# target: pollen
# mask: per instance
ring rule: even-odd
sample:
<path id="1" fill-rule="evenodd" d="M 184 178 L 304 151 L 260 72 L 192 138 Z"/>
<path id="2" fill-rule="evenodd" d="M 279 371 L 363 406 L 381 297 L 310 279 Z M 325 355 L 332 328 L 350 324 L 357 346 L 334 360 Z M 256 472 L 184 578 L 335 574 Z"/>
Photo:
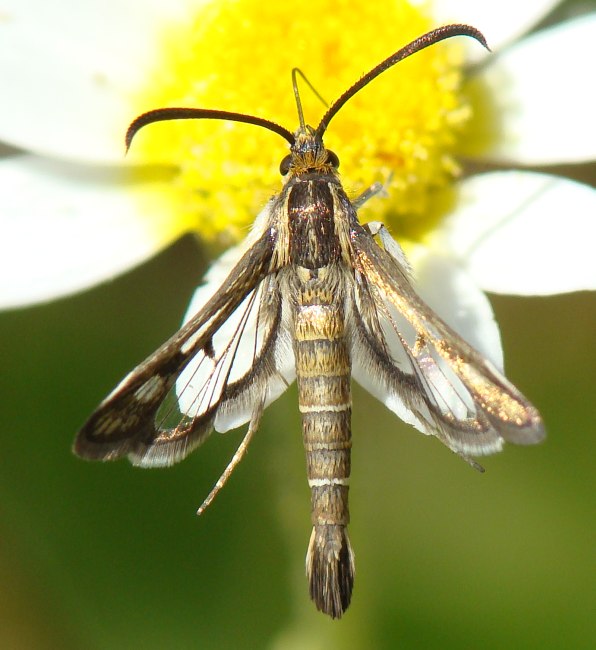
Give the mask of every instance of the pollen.
<path id="1" fill-rule="evenodd" d="M 164 26 L 145 80 L 135 93 L 134 110 L 139 113 L 158 107 L 190 106 L 246 113 L 277 122 L 293 132 L 299 124 L 291 82 L 291 69 L 298 66 L 325 101 L 331 103 L 361 76 L 404 45 L 436 26 L 426 4 L 399 0 L 359 3 L 356 11 L 351 0 L 292 0 L 270 3 L 259 0 L 237 0 L 233 2 L 198 2 L 184 20 Z M 342 183 L 353 198 L 378 181 L 386 185 L 388 197 L 374 199 L 362 209 L 364 218 L 385 221 L 398 239 L 421 240 L 444 208 L 459 169 L 454 153 L 471 112 L 462 92 L 462 45 L 455 38 L 419 52 L 381 75 L 342 108 L 325 135 L 325 145 L 339 156 Z M 243 237 L 268 198 L 282 187 L 278 164 L 287 153 L 287 143 L 276 135 L 252 125 L 212 120 L 180 121 L 149 125 L 136 136 L 131 155 L 136 162 L 174 169 L 167 202 L 173 218 L 206 241 L 222 247 Z M 299 79 L 299 86 L 306 122 L 316 127 L 326 107 Z"/>

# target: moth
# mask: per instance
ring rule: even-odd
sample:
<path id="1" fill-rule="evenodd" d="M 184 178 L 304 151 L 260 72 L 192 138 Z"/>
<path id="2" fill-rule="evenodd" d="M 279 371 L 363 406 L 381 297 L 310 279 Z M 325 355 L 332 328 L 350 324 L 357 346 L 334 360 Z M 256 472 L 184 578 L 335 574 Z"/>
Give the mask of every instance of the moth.
<path id="1" fill-rule="evenodd" d="M 329 108 L 315 129 L 305 123 L 294 78 L 300 127 L 293 133 L 266 119 L 237 113 L 196 108 L 163 108 L 144 113 L 132 122 L 126 136 L 127 149 L 138 130 L 154 122 L 176 119 L 222 119 L 253 124 L 277 133 L 289 143 L 289 152 L 281 162 L 282 187 L 257 218 L 239 259 L 217 290 L 208 282 L 203 304 L 192 318 L 169 340 L 128 375 L 99 406 L 77 435 L 73 450 L 83 458 L 109 461 L 127 456 L 133 464 L 144 467 L 167 466 L 180 461 L 205 440 L 213 429 L 223 432 L 249 422 L 247 432 L 232 460 L 198 512 L 205 509 L 242 457 L 266 407 L 296 380 L 311 498 L 312 530 L 305 563 L 310 595 L 317 608 L 333 618 L 341 617 L 350 604 L 354 580 L 354 556 L 347 532 L 351 437 L 351 377 L 422 432 L 437 437 L 450 449 L 465 458 L 500 451 L 504 441 L 531 445 L 545 437 L 540 415 L 524 396 L 486 359 L 439 318 L 416 293 L 404 253 L 381 224 L 361 225 L 356 211 L 377 187 L 351 202 L 338 179 L 339 157 L 324 146 L 323 137 L 332 119 L 345 103 L 377 76 L 401 60 L 441 40 L 459 35 L 472 37 L 486 47 L 484 36 L 473 27 L 455 24 L 430 31 L 393 54 L 356 82 Z"/>

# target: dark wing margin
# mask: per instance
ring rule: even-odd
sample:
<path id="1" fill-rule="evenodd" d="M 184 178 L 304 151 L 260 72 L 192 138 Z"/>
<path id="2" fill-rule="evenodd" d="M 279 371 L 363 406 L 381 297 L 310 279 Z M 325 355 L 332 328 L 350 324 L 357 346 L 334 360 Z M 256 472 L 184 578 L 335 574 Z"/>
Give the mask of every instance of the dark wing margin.
<path id="1" fill-rule="evenodd" d="M 268 230 L 248 249 L 213 296 L 197 314 L 155 352 L 129 374 L 98 407 L 78 433 L 74 443 L 74 452 L 84 458 L 94 460 L 114 460 L 129 454 L 133 462 L 142 458 L 143 450 L 154 444 L 169 445 L 173 450 L 172 462 L 180 459 L 199 444 L 211 431 L 216 411 L 211 407 L 199 416 L 185 419 L 176 428 L 160 430 L 156 427 L 155 420 L 158 409 L 175 384 L 177 378 L 196 354 L 202 351 L 207 356 L 211 355 L 213 336 L 243 301 L 273 270 L 271 264 L 274 243 L 272 233 Z"/>
<path id="2" fill-rule="evenodd" d="M 482 455 L 499 451 L 504 440 L 518 444 L 536 444 L 546 436 L 538 410 L 487 360 L 438 317 L 415 292 L 401 259 L 393 250 L 382 248 L 366 228 L 354 221 L 351 230 L 351 240 L 355 266 L 354 323 L 354 358 L 363 370 L 360 374 L 374 376 L 387 405 L 398 413 L 411 413 L 409 422 L 423 431 L 435 435 L 454 451 L 462 455 Z M 406 333 L 401 333 L 401 325 L 405 325 Z"/>

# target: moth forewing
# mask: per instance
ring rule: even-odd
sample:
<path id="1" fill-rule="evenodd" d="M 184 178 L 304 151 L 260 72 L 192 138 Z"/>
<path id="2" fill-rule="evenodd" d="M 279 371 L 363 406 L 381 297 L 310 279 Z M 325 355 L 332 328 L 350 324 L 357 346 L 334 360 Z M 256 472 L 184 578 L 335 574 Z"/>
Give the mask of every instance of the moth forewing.
<path id="1" fill-rule="evenodd" d="M 410 351 L 419 375 L 428 381 L 427 389 L 420 394 L 427 400 L 433 425 L 448 436 L 445 442 L 455 450 L 476 455 L 498 451 L 502 442 L 499 438 L 519 444 L 533 444 L 541 441 L 545 434 L 541 419 L 537 411 L 519 391 L 486 359 L 475 350 L 437 316 L 422 300 L 414 290 L 398 261 L 375 242 L 367 231 L 357 224 L 352 233 L 355 266 L 383 296 L 416 330 L 419 339 Z M 439 392 L 445 399 L 445 405 L 460 403 L 456 410 L 450 405 L 446 413 L 431 390 L 431 386 L 438 387 L 441 383 L 448 387 L 449 395 Z M 441 365 L 448 367 L 448 373 L 441 369 Z"/>
<path id="2" fill-rule="evenodd" d="M 74 445 L 74 451 L 81 457 L 96 460 L 113 460 L 129 454 L 136 464 L 145 464 L 143 460 L 153 446 L 161 450 L 153 463 L 148 460 L 146 464 L 168 464 L 168 446 L 172 451 L 171 462 L 179 460 L 205 437 L 204 429 L 210 427 L 217 405 L 202 413 L 201 417 L 187 418 L 173 428 L 160 429 L 155 419 L 159 408 L 184 369 L 195 355 L 208 353 L 212 346 L 212 338 L 244 299 L 271 271 L 271 259 L 274 237 L 268 230 L 247 251 L 223 283 L 221 288 L 195 316 L 153 354 L 130 373 L 100 405 L 78 433 Z"/>

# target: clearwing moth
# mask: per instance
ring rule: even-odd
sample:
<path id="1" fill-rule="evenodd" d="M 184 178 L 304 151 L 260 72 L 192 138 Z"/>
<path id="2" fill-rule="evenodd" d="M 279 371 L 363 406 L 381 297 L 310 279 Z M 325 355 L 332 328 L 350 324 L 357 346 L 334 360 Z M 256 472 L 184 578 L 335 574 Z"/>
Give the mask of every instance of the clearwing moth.
<path id="1" fill-rule="evenodd" d="M 413 287 L 408 264 L 401 249 L 381 224 L 360 224 L 356 210 L 376 189 L 351 202 L 339 181 L 337 155 L 324 147 L 323 136 L 331 120 L 345 103 L 372 80 L 404 58 L 446 38 L 461 35 L 472 37 L 486 47 L 484 36 L 473 27 L 456 24 L 432 30 L 394 53 L 349 88 L 326 112 L 316 129 L 305 124 L 294 79 L 300 125 L 295 134 L 266 119 L 232 112 L 192 108 L 162 108 L 142 114 L 131 123 L 126 138 L 127 149 L 138 130 L 154 122 L 178 119 L 224 119 L 256 125 L 277 133 L 290 144 L 290 153 L 281 160 L 282 190 L 265 205 L 245 243 L 241 257 L 222 283 L 208 282 L 209 294 L 201 308 L 175 335 L 135 369 L 104 400 L 78 433 L 73 449 L 83 459 L 112 460 L 127 456 L 133 464 L 146 467 L 171 465 L 183 459 L 215 429 L 223 432 L 248 422 L 248 430 L 233 459 L 198 512 L 202 512 L 236 467 L 258 425 L 263 410 L 296 379 L 311 498 L 312 530 L 306 558 L 310 595 L 317 608 L 333 618 L 340 618 L 350 604 L 354 578 L 354 556 L 347 533 L 351 437 L 351 377 L 355 379 L 422 432 L 433 435 L 463 458 L 500 451 L 504 441 L 529 445 L 543 440 L 544 430 L 539 413 L 496 368 L 449 327 L 420 298 Z"/>

